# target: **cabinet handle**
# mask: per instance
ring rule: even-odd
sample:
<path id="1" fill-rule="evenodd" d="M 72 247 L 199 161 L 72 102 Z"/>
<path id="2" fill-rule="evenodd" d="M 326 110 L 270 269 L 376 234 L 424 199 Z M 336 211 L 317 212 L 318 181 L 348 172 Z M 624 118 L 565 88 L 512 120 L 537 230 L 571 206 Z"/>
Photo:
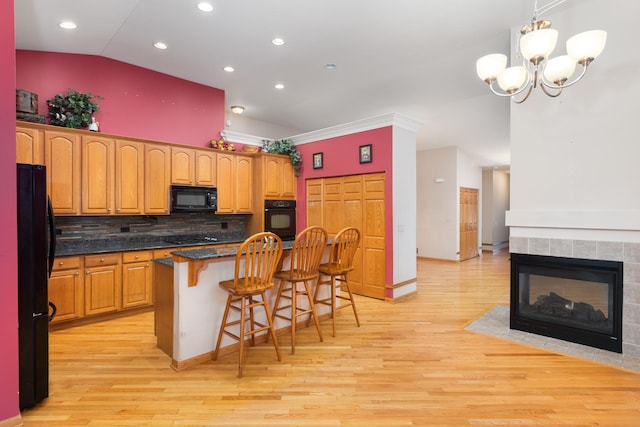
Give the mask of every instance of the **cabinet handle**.
<path id="1" fill-rule="evenodd" d="M 107 212 L 111 212 L 111 208 L 107 208 Z"/>
<path id="2" fill-rule="evenodd" d="M 104 257 L 103 259 L 102 257 L 100 260 L 101 263 L 105 261 Z"/>
<path id="3" fill-rule="evenodd" d="M 79 276 L 79 272 L 75 272 L 75 275 L 78 276 Z"/>
<path id="4" fill-rule="evenodd" d="M 86 274 L 89 275 L 90 273 L 90 271 L 86 271 Z"/>
<path id="5" fill-rule="evenodd" d="M 145 267 L 148 268 L 149 266 L 149 264 L 146 264 Z"/>
<path id="6" fill-rule="evenodd" d="M 122 210 L 119 208 L 117 208 L 116 211 L 119 212 Z"/>
<path id="7" fill-rule="evenodd" d="M 65 262 L 61 261 L 59 263 L 60 266 L 64 265 L 64 263 Z"/>
<path id="8" fill-rule="evenodd" d="M 136 254 L 135 259 L 139 259 L 139 256 L 137 255 Z"/>

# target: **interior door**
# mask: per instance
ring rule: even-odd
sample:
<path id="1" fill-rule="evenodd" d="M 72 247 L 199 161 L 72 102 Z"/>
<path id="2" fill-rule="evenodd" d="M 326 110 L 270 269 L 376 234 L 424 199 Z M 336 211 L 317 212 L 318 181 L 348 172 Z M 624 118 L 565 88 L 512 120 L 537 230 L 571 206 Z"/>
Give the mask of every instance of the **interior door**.
<path id="1" fill-rule="evenodd" d="M 460 260 L 466 260 L 478 256 L 478 227 L 479 193 L 478 189 L 464 188 L 460 187 Z"/>

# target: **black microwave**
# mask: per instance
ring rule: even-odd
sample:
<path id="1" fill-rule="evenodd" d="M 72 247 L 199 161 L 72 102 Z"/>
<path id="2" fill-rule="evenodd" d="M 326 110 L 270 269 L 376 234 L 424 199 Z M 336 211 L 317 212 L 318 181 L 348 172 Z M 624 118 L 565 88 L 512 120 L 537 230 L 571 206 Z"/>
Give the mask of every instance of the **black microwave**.
<path id="1" fill-rule="evenodd" d="M 182 211 L 208 211 L 215 212 L 217 209 L 217 189 L 212 187 L 183 186 L 173 185 L 171 187 L 171 212 Z"/>

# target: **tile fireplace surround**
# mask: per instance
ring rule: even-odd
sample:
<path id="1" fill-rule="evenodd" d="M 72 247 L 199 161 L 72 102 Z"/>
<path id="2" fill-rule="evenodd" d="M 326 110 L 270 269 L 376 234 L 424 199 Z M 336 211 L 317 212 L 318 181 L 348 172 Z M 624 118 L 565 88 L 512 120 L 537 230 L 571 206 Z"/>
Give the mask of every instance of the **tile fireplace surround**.
<path id="1" fill-rule="evenodd" d="M 614 261 L 622 261 L 624 270 L 623 283 L 622 355 L 636 358 L 640 358 L 640 243 L 615 242 L 611 241 L 578 240 L 528 237 L 511 237 L 509 241 L 509 249 L 511 253 L 518 253 L 525 254 Z"/>

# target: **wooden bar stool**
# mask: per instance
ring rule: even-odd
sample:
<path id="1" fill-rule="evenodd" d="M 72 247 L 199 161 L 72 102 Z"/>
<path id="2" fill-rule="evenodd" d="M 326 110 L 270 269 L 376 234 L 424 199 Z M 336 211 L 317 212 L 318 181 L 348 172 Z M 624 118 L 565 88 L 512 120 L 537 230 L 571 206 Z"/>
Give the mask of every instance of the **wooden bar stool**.
<path id="1" fill-rule="evenodd" d="M 243 374 L 245 340 L 248 336 L 251 346 L 255 345 L 255 335 L 266 332 L 271 336 L 279 362 L 281 357 L 265 293 L 269 289 L 275 286 L 272 280 L 273 275 L 282 255 L 282 240 L 276 235 L 269 232 L 262 232 L 249 237 L 240 247 L 236 255 L 234 279 L 219 282 L 219 286 L 228 293 L 227 301 L 214 353 L 212 359 L 216 361 L 223 335 L 227 335 L 239 342 L 239 358 L 238 377 L 241 378 Z M 254 309 L 263 306 L 266 317 L 266 324 L 261 323 L 256 320 Z M 229 320 L 229 314 L 231 310 L 239 313 L 239 320 Z"/>
<path id="2" fill-rule="evenodd" d="M 350 289 L 347 277 L 348 273 L 354 269 L 353 264 L 355 253 L 357 252 L 360 240 L 360 233 L 357 228 L 349 227 L 339 231 L 332 243 L 329 260 L 327 264 L 321 264 L 319 267 L 320 278 L 317 284 L 314 296 L 314 302 L 317 304 L 323 304 L 331 307 L 331 314 L 333 326 L 333 335 L 335 338 L 336 324 L 336 310 L 351 306 L 355 317 L 357 326 L 360 326 L 358 315 L 352 293 Z M 319 299 L 320 289 L 324 286 L 330 286 L 330 296 L 325 298 Z M 340 305 L 335 304 L 340 299 Z M 338 290 L 342 291 L 338 294 Z"/>
<path id="3" fill-rule="evenodd" d="M 327 245 L 327 232 L 321 227 L 313 226 L 305 229 L 295 239 L 291 253 L 291 264 L 289 270 L 277 272 L 273 277 L 280 280 L 273 311 L 273 321 L 276 317 L 289 321 L 291 325 L 291 354 L 295 354 L 295 339 L 297 320 L 300 316 L 309 315 L 307 322 L 313 317 L 321 342 L 323 339 L 312 296 L 311 284 L 318 276 L 318 268 Z M 306 297 L 309 307 L 297 305 L 299 296 Z"/>

